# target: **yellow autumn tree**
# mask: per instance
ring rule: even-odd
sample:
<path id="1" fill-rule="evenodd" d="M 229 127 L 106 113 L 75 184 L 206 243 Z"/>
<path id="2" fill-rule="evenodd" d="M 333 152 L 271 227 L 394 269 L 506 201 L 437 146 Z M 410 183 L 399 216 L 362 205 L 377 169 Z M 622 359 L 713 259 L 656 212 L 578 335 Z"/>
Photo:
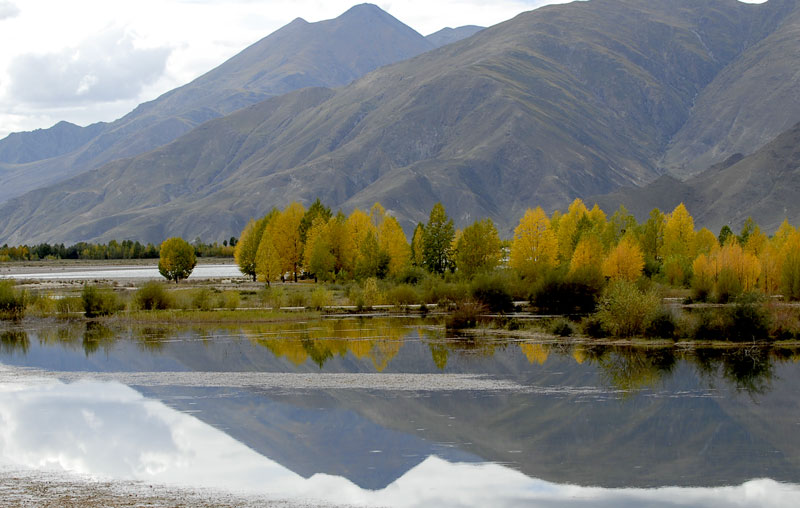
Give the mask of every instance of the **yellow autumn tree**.
<path id="1" fill-rule="evenodd" d="M 470 279 L 478 273 L 492 271 L 499 263 L 501 255 L 501 242 L 497 231 L 492 220 L 488 218 L 481 221 L 477 221 L 470 226 L 464 229 L 460 235 L 457 234 L 455 254 L 456 269 Z"/>
<path id="2" fill-rule="evenodd" d="M 694 247 L 695 243 L 694 221 L 682 202 L 672 212 L 667 218 L 664 229 L 664 273 L 669 283 L 676 286 L 682 286 L 688 281 L 691 275 L 691 264 L 695 257 Z"/>
<path id="3" fill-rule="evenodd" d="M 378 237 L 380 249 L 389 256 L 389 261 L 388 272 L 390 276 L 398 275 L 410 263 L 411 253 L 411 249 L 408 243 L 406 236 L 397 220 L 391 216 L 384 216 L 380 224 Z"/>
<path id="4" fill-rule="evenodd" d="M 346 256 L 348 259 L 347 263 L 350 270 L 354 271 L 356 266 L 363 263 L 362 257 L 362 253 L 365 242 L 368 237 L 373 236 L 377 237 L 377 229 L 373 226 L 371 217 L 361 210 L 356 207 L 347 218 L 346 224 L 347 230 L 347 239 Z"/>
<path id="5" fill-rule="evenodd" d="M 256 256 L 256 273 L 257 279 L 265 283 L 269 286 L 271 282 L 280 279 L 283 273 L 281 258 L 276 248 L 272 237 L 270 227 L 265 228 L 261 238 Z"/>
<path id="6" fill-rule="evenodd" d="M 424 226 L 422 223 L 418 223 L 413 233 L 411 245 L 411 261 L 414 266 L 422 267 L 424 263 L 424 258 L 423 254 L 424 250 Z"/>
<path id="7" fill-rule="evenodd" d="M 599 279 L 602 275 L 602 267 L 604 259 L 604 253 L 602 243 L 596 234 L 584 235 L 579 241 L 571 258 L 568 275 L 572 278 L 577 279 L 591 281 Z"/>
<path id="8" fill-rule="evenodd" d="M 534 278 L 555 265 L 558 248 L 558 240 L 549 226 L 549 222 L 546 213 L 538 206 L 535 210 L 528 209 L 520 221 L 519 225 L 515 228 L 513 241 L 511 246 L 510 261 L 511 267 L 517 270 L 523 277 Z"/>
<path id="9" fill-rule="evenodd" d="M 560 217 L 558 222 L 557 239 L 557 254 L 558 260 L 562 263 L 569 263 L 571 259 L 573 251 L 578 241 L 579 225 L 582 219 L 589 221 L 587 217 L 589 211 L 581 199 L 575 199 L 570 205 L 567 213 Z"/>
<path id="10" fill-rule="evenodd" d="M 617 246 L 611 250 L 603 263 L 602 268 L 603 275 L 611 279 L 624 279 L 630 281 L 635 281 L 640 277 L 644 266 L 644 259 L 641 249 L 632 234 L 628 234 L 621 239 Z"/>
<path id="11" fill-rule="evenodd" d="M 305 211 L 300 203 L 294 202 L 289 205 L 269 223 L 267 227 L 270 231 L 271 238 L 281 260 L 281 268 L 283 272 L 292 272 L 297 283 L 297 276 L 302 259 L 303 244 L 301 240 L 300 227 Z"/>

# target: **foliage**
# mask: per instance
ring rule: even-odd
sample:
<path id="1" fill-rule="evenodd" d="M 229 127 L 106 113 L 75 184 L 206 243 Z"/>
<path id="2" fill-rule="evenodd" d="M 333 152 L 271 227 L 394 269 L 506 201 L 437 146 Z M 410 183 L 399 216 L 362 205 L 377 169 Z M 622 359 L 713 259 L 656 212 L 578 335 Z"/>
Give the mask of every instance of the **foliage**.
<path id="1" fill-rule="evenodd" d="M 479 303 L 467 301 L 458 304 L 454 311 L 447 316 L 445 324 L 447 329 L 456 330 L 474 328 L 480 324 L 486 322 L 487 318 L 485 316 L 487 309 Z"/>
<path id="2" fill-rule="evenodd" d="M 562 337 L 569 337 L 573 335 L 575 330 L 571 322 L 564 318 L 557 318 L 551 322 L 548 329 L 549 333 Z"/>
<path id="3" fill-rule="evenodd" d="M 116 294 L 112 290 L 105 288 L 99 288 L 90 284 L 85 284 L 81 292 L 81 298 L 83 305 L 85 316 L 90 318 L 109 315 L 121 310 L 122 306 L 119 301 Z"/>
<path id="4" fill-rule="evenodd" d="M 497 313 L 507 313 L 514 311 L 514 305 L 512 296 L 501 279 L 497 277 L 493 277 L 489 275 L 481 275 L 474 280 L 471 287 L 471 294 L 475 301 L 488 309 L 489 311 Z"/>
<path id="5" fill-rule="evenodd" d="M 311 307 L 318 310 L 322 310 L 323 308 L 331 305 L 333 300 L 333 296 L 330 291 L 322 287 L 318 287 L 312 292 L 311 297 Z"/>
<path id="6" fill-rule="evenodd" d="M 453 222 L 446 214 L 444 207 L 441 203 L 436 203 L 430 213 L 429 220 L 424 229 L 423 233 L 423 263 L 430 272 L 435 273 L 442 274 L 451 267 L 452 257 L 452 244 L 455 234 Z"/>
<path id="7" fill-rule="evenodd" d="M 470 226 L 464 229 L 456 243 L 454 258 L 455 265 L 459 272 L 463 273 L 467 278 L 473 278 L 477 273 L 489 272 L 499 265 L 501 254 L 501 242 L 496 227 L 490 218 L 480 221 L 476 221 Z"/>
<path id="8" fill-rule="evenodd" d="M 582 279 L 574 277 L 561 278 L 557 274 L 553 274 L 534 287 L 529 300 L 540 312 L 558 314 L 585 313 L 592 312 L 596 309 L 602 287 L 602 283 L 597 279 Z"/>
<path id="9" fill-rule="evenodd" d="M 251 218 L 241 233 L 240 238 L 235 247 L 234 254 L 234 258 L 241 272 L 246 275 L 252 277 L 254 282 L 256 279 L 256 257 L 260 242 L 267 224 L 279 213 L 274 207 L 271 212 L 257 221 Z"/>
<path id="10" fill-rule="evenodd" d="M 626 235 L 609 253 L 602 265 L 602 272 L 604 276 L 612 280 L 619 279 L 624 279 L 630 281 L 635 281 L 640 277 L 644 266 L 644 258 L 638 244 L 632 235 Z"/>
<path id="11" fill-rule="evenodd" d="M 534 210 L 528 209 L 515 230 L 511 251 L 510 263 L 512 268 L 516 269 L 523 277 L 532 279 L 536 278 L 555 265 L 559 245 L 555 234 L 550 227 L 550 222 L 542 209 L 538 207 Z M 565 224 L 560 224 L 561 228 Z"/>
<path id="12" fill-rule="evenodd" d="M 602 296 L 597 314 L 604 328 L 613 336 L 620 337 L 628 337 L 638 335 L 642 335 L 661 310 L 661 299 L 654 291 L 643 292 L 633 283 L 625 279 L 618 279 L 609 283 Z"/>
<path id="13" fill-rule="evenodd" d="M 15 289 L 13 280 L 0 280 L 0 319 L 18 319 L 24 316 L 26 301 L 26 291 Z"/>
<path id="14" fill-rule="evenodd" d="M 281 265 L 282 272 L 292 272 L 296 283 L 302 259 L 303 249 L 300 233 L 300 225 L 305 213 L 303 206 L 294 201 L 281 212 L 266 226 L 271 237 Z"/>
<path id="15" fill-rule="evenodd" d="M 160 255 L 158 267 L 160 274 L 168 280 L 173 280 L 177 283 L 182 279 L 188 278 L 196 265 L 196 259 L 194 248 L 187 242 L 181 238 L 177 237 L 173 237 L 164 241 L 160 247 Z"/>
<path id="16" fill-rule="evenodd" d="M 387 291 L 386 296 L 387 303 L 399 306 L 411 305 L 421 303 L 420 297 L 415 287 L 409 284 L 402 283 L 393 286 Z"/>
<path id="17" fill-rule="evenodd" d="M 159 310 L 168 309 L 174 306 L 174 301 L 162 284 L 155 281 L 150 281 L 141 286 L 136 292 L 134 296 L 134 303 L 138 309 L 145 310 Z"/>

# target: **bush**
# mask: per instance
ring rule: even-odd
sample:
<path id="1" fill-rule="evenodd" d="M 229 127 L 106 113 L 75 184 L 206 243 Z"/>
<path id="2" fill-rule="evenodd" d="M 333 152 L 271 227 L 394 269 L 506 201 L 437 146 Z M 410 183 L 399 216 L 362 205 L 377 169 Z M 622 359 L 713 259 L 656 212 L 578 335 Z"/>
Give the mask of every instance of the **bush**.
<path id="1" fill-rule="evenodd" d="M 402 284 L 417 284 L 426 279 L 427 273 L 423 268 L 415 266 L 408 266 L 398 274 L 395 278 L 396 281 Z"/>
<path id="2" fill-rule="evenodd" d="M 378 288 L 377 280 L 375 277 L 371 277 L 366 280 L 364 284 L 363 293 L 364 305 L 368 308 L 381 303 L 381 296 L 380 292 Z"/>
<path id="3" fill-rule="evenodd" d="M 456 330 L 474 328 L 480 323 L 485 322 L 487 318 L 484 317 L 487 311 L 486 307 L 479 303 L 475 302 L 461 302 L 456 308 L 446 319 L 446 329 Z"/>
<path id="4" fill-rule="evenodd" d="M 592 338 L 604 338 L 608 336 L 608 331 L 604 327 L 601 319 L 596 315 L 585 317 L 581 323 L 582 329 L 584 334 Z"/>
<path id="5" fill-rule="evenodd" d="M 514 311 L 514 305 L 512 296 L 501 279 L 486 274 L 475 277 L 471 289 L 471 293 L 473 298 L 492 312 L 506 313 Z"/>
<path id="6" fill-rule="evenodd" d="M 603 326 L 611 335 L 621 337 L 628 337 L 642 334 L 662 310 L 661 300 L 655 291 L 641 292 L 634 283 L 624 280 L 615 280 L 610 283 L 603 294 L 597 315 L 601 321 Z"/>
<path id="7" fill-rule="evenodd" d="M 656 314 L 645 330 L 645 336 L 649 337 L 670 339 L 674 339 L 677 326 L 675 319 L 671 312 L 663 310 Z"/>
<path id="8" fill-rule="evenodd" d="M 744 295 L 738 298 L 734 306 L 728 310 L 729 317 L 728 322 L 729 324 L 726 335 L 729 340 L 736 341 L 749 341 L 764 340 L 769 338 L 770 320 L 770 316 L 768 311 L 761 298 L 757 295 Z"/>
<path id="9" fill-rule="evenodd" d="M 162 310 L 171 308 L 174 304 L 172 297 L 162 285 L 154 280 L 145 284 L 137 290 L 134 296 L 134 304 L 138 309 L 147 310 Z"/>
<path id="10" fill-rule="evenodd" d="M 287 305 L 290 307 L 307 307 L 307 296 L 304 292 L 300 291 L 293 291 L 289 293 L 287 300 Z"/>
<path id="11" fill-rule="evenodd" d="M 468 301 L 470 293 L 469 287 L 463 284 L 447 282 L 437 277 L 430 277 L 423 282 L 423 300 L 427 303 L 434 303 L 443 305 L 464 303 Z"/>
<path id="12" fill-rule="evenodd" d="M 15 289 L 13 280 L 0 280 L 0 319 L 19 319 L 24 316 L 26 300 L 26 294 L 24 290 L 19 290 Z"/>
<path id="13" fill-rule="evenodd" d="M 572 323 L 568 320 L 563 318 L 559 318 L 552 321 L 548 329 L 549 333 L 562 337 L 571 337 L 574 333 L 574 329 Z"/>
<path id="14" fill-rule="evenodd" d="M 562 280 L 554 276 L 545 280 L 534 288 L 530 296 L 531 304 L 537 308 L 540 312 L 556 314 L 585 313 L 595 312 L 602 285 L 599 281 L 571 279 Z"/>
<path id="15" fill-rule="evenodd" d="M 318 310 L 321 310 L 325 307 L 330 306 L 333 299 L 333 296 L 331 292 L 323 287 L 318 287 L 312 292 L 311 297 L 311 307 Z"/>
<path id="16" fill-rule="evenodd" d="M 408 284 L 400 284 L 389 289 L 386 296 L 387 303 L 399 306 L 411 305 L 414 304 L 419 303 L 420 299 L 416 289 L 412 286 Z"/>
<path id="17" fill-rule="evenodd" d="M 100 316 L 110 315 L 122 308 L 116 294 L 112 291 L 108 289 L 100 289 L 93 285 L 87 284 L 83 287 L 81 294 L 85 316 L 90 318 Z"/>
<path id="18" fill-rule="evenodd" d="M 259 291 L 258 296 L 263 306 L 268 306 L 277 309 L 284 306 L 286 298 L 285 290 L 283 288 L 273 287 L 266 287 Z"/>
<path id="19" fill-rule="evenodd" d="M 211 300 L 212 295 L 211 291 L 207 288 L 200 288 L 192 291 L 191 296 L 191 307 L 195 309 L 206 311 L 213 309 L 212 298 Z"/>
<path id="20" fill-rule="evenodd" d="M 56 300 L 56 312 L 62 317 L 67 317 L 71 314 L 82 312 L 84 308 L 83 302 L 81 297 L 73 296 L 65 297 Z"/>
<path id="21" fill-rule="evenodd" d="M 232 310 L 234 310 L 239 307 L 240 303 L 240 296 L 238 291 L 223 291 L 219 296 L 217 300 L 217 307 Z"/>

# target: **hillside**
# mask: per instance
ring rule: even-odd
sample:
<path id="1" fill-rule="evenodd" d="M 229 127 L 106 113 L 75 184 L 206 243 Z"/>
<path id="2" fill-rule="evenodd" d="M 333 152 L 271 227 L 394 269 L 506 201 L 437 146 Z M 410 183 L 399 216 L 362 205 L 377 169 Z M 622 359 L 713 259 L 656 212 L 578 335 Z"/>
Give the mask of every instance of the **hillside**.
<path id="1" fill-rule="evenodd" d="M 696 174 L 736 153 L 751 154 L 800 120 L 800 72 L 800 10 L 796 10 L 782 21 L 778 29 L 732 62 L 699 94 L 689 119 L 673 139 L 660 164 L 674 175 L 683 178 Z M 770 0 L 770 4 L 778 4 L 778 0 Z"/>
<path id="2" fill-rule="evenodd" d="M 453 43 L 471 36 L 483 29 L 483 27 L 472 25 L 469 25 L 456 28 L 447 27 L 426 36 L 426 39 L 436 47 L 440 47 L 449 44 Z"/>
<path id="3" fill-rule="evenodd" d="M 107 124 L 96 124 L 82 129 L 62 122 L 49 129 L 11 135 L 0 141 L 0 163 L 5 163 L 0 176 L 0 202 L 44 185 L 49 185 L 116 159 L 138 155 L 168 143 L 204 122 L 271 97 L 301 88 L 315 86 L 334 87 L 344 85 L 378 67 L 414 56 L 435 47 L 423 37 L 373 4 L 363 4 L 354 7 L 335 19 L 310 24 L 299 18 L 254 44 L 216 68 L 189 83 L 137 108 L 126 116 Z"/>
<path id="4" fill-rule="evenodd" d="M 763 5 L 745 4 L 732 0 L 694 1 L 594 0 L 542 8 L 481 31 L 474 36 L 375 71 L 339 90 L 307 89 L 277 97 L 208 123 L 156 151 L 112 163 L 55 186 L 38 190 L 0 207 L 0 214 L 8 218 L 0 231 L 0 242 L 76 241 L 133 238 L 156 242 L 173 235 L 216 240 L 237 233 L 248 218 L 297 199 L 307 204 L 318 197 L 335 208 L 367 207 L 379 200 L 408 230 L 425 218 L 433 203 L 441 200 L 459 227 L 488 215 L 508 234 L 526 208 L 539 205 L 550 211 L 576 198 L 608 193 L 623 186 L 643 186 L 660 176 L 658 160 L 696 109 L 695 100 L 728 66 L 735 65 L 780 27 L 795 2 L 773 0 Z"/>
<path id="5" fill-rule="evenodd" d="M 612 210 L 623 204 L 640 219 L 645 218 L 653 206 L 669 212 L 682 201 L 694 216 L 695 222 L 716 232 L 727 223 L 737 232 L 746 219 L 751 216 L 765 232 L 773 233 L 786 218 L 793 224 L 800 222 L 800 203 L 796 200 L 800 193 L 800 122 L 748 157 L 739 154 L 684 182 L 665 176 L 643 188 L 629 188 L 595 199 L 605 210 Z"/>

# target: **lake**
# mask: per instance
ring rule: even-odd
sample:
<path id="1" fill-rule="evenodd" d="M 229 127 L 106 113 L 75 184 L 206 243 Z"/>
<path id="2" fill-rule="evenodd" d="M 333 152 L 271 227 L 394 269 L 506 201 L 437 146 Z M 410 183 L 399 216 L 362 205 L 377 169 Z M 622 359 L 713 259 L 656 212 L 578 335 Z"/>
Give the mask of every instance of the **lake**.
<path id="1" fill-rule="evenodd" d="M 94 323 L 60 323 L 22 328 L 5 323 L 0 336 L 0 470 L 72 475 L 80 481 L 131 482 L 228 493 L 290 503 L 398 506 L 797 506 L 800 502 L 800 412 L 796 390 L 800 380 L 800 351 L 782 348 L 690 349 L 680 347 L 643 348 L 539 343 L 530 340 L 447 337 L 436 320 L 416 318 L 333 318 L 271 325 L 170 328 L 155 326 L 112 329 Z"/>
<path id="2" fill-rule="evenodd" d="M 0 272 L 0 278 L 12 278 L 24 280 L 38 280 L 42 281 L 55 280 L 109 280 L 116 281 L 128 279 L 152 279 L 163 280 L 156 265 L 134 265 L 130 266 L 116 265 L 75 265 L 48 266 L 45 270 L 35 266 L 21 266 L 5 267 L 3 272 Z M 236 278 L 243 276 L 235 263 L 221 264 L 199 264 L 194 268 L 190 277 L 191 279 Z"/>

